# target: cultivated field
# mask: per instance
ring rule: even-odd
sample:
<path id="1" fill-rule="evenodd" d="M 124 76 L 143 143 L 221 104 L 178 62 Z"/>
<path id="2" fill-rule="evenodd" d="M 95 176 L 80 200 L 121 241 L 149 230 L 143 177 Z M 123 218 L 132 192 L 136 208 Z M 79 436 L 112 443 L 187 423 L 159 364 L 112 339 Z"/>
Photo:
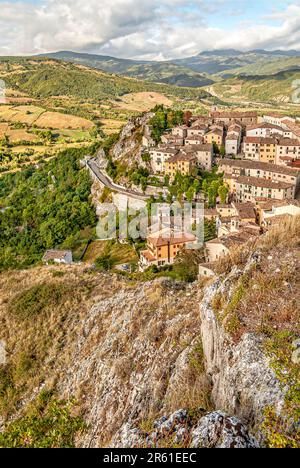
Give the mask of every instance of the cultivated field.
<path id="1" fill-rule="evenodd" d="M 152 92 L 141 92 L 139 93 L 133 93 L 125 95 L 117 101 L 117 106 L 124 109 L 143 112 L 148 111 L 152 109 L 157 105 L 161 105 L 162 104 L 168 107 L 172 106 L 173 102 L 169 98 L 164 95 L 160 93 Z"/>
<path id="2" fill-rule="evenodd" d="M 45 112 L 36 120 L 35 124 L 41 128 L 64 129 L 83 129 L 88 130 L 93 128 L 94 124 L 90 121 L 86 119 L 79 117 L 71 115 L 64 114 L 56 112 Z"/>

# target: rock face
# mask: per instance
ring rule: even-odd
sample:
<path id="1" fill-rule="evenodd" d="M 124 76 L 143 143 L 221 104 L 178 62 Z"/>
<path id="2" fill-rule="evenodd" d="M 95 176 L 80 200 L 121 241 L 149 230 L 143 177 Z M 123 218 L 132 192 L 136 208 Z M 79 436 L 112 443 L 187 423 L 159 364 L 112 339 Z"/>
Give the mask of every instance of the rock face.
<path id="1" fill-rule="evenodd" d="M 202 418 L 196 428 L 192 432 L 192 439 L 191 448 L 198 448 L 259 448 L 259 444 L 248 432 L 247 428 L 242 423 L 242 422 L 235 417 L 230 417 L 221 412 L 214 412 Z"/>
<path id="2" fill-rule="evenodd" d="M 159 420 L 154 422 L 152 432 L 146 433 L 137 428 L 131 428 L 129 424 L 124 425 L 116 435 L 113 442 L 113 447 L 125 448 L 140 447 L 164 447 L 167 441 L 173 445 L 189 448 L 259 448 L 258 442 L 248 433 L 247 428 L 243 425 L 241 421 L 234 417 L 230 417 L 220 411 L 211 413 L 201 418 L 196 423 L 186 410 L 179 410 L 174 413 L 168 418 L 164 416 Z"/>
<path id="3" fill-rule="evenodd" d="M 225 290 L 230 288 L 243 273 L 236 270 L 224 283 L 218 280 L 207 289 L 200 307 L 201 323 L 201 333 L 206 364 L 206 369 L 212 383 L 212 397 L 216 407 L 221 408 L 225 411 L 251 423 L 255 426 L 261 422 L 264 408 L 269 405 L 274 405 L 279 412 L 283 403 L 284 395 L 273 371 L 270 367 L 270 363 L 263 351 L 261 338 L 252 334 L 245 334 L 237 345 L 233 342 L 217 319 L 212 306 L 213 297 L 217 294 L 223 294 Z"/>
<path id="4" fill-rule="evenodd" d="M 132 118 L 124 127 L 121 132 L 119 140 L 115 145 L 112 151 L 112 155 L 113 159 L 118 160 L 122 160 L 123 163 L 127 163 L 130 167 L 136 162 L 138 162 L 140 166 L 143 166 L 144 164 L 141 158 L 142 150 L 142 146 L 141 142 L 144 131 L 149 121 L 154 115 L 153 113 L 147 113 L 140 117 Z"/>
<path id="5" fill-rule="evenodd" d="M 125 285 L 121 283 L 115 286 L 113 291 L 104 292 L 108 281 L 113 282 L 107 277 L 99 288 L 102 294 L 95 298 L 95 304 L 77 327 L 76 345 L 73 349 L 70 363 L 63 371 L 59 386 L 59 393 L 66 398 L 73 396 L 82 403 L 85 418 L 90 428 L 77 444 L 82 447 L 100 447 L 104 445 L 110 446 L 110 439 L 122 426 L 128 424 L 133 427 L 137 420 L 146 420 L 165 411 L 169 411 L 181 406 L 186 396 L 185 391 L 190 391 L 194 384 L 193 377 L 187 379 L 189 364 L 189 356 L 199 339 L 200 330 L 199 317 L 199 299 L 193 291 L 194 287 L 164 279 L 136 286 Z M 133 441 L 136 436 L 134 431 L 132 435 Z"/>

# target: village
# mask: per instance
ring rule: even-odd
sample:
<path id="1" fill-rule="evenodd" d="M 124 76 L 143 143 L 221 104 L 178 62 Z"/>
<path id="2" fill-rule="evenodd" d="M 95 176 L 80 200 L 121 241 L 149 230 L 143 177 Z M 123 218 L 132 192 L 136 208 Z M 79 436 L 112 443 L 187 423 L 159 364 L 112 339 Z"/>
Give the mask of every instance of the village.
<path id="1" fill-rule="evenodd" d="M 192 220 L 193 224 L 209 222 L 215 226 L 215 238 L 204 241 L 204 260 L 199 266 L 199 277 L 214 277 L 216 263 L 250 240 L 256 239 L 274 225 L 284 223 L 292 217 L 300 214 L 300 203 L 297 199 L 300 187 L 300 126 L 294 118 L 275 114 L 260 116 L 255 112 L 223 112 L 213 109 L 209 116 L 191 116 L 186 124 L 173 127 L 161 135 L 161 140 L 158 144 L 153 138 L 150 125 L 145 126 L 142 142 L 143 152 L 149 155 L 149 162 L 153 176 L 173 182 L 178 175 L 193 178 L 196 170 L 201 170 L 208 174 L 213 172 L 221 177 L 226 188 L 225 201 L 217 196 L 214 206 L 209 205 L 205 199 L 194 196 L 193 203 L 200 201 L 204 203 L 205 209 L 201 216 L 193 211 Z M 160 218 L 156 232 L 150 231 L 146 241 L 146 248 L 140 251 L 139 271 L 143 272 L 152 267 L 158 270 L 173 265 L 179 254 L 189 246 L 197 244 L 196 236 L 190 232 L 186 232 L 174 225 L 171 218 L 165 225 Z M 43 259 L 44 263 L 72 264 L 72 252 L 52 250 L 46 252 Z M 103 185 L 112 184 L 106 173 L 101 173 L 99 167 L 94 170 L 94 177 L 100 178 Z M 118 190 L 122 190 L 115 185 L 111 185 Z M 127 191 L 129 196 L 135 192 Z M 144 194 L 138 197 L 147 198 Z"/>
<path id="2" fill-rule="evenodd" d="M 259 236 L 272 226 L 286 222 L 290 218 L 300 214 L 300 204 L 297 198 L 300 186 L 300 125 L 291 117 L 273 114 L 260 117 L 256 112 L 220 112 L 214 109 L 209 116 L 191 117 L 189 125 L 178 126 L 163 135 L 158 146 L 148 134 L 143 139 L 144 146 L 149 149 L 153 173 L 166 176 L 173 180 L 178 172 L 183 175 L 192 175 L 195 166 L 210 172 L 215 165 L 218 169 L 218 173 L 223 174 L 225 184 L 228 188 L 227 204 L 218 202 L 214 208 L 205 208 L 204 219 L 216 222 L 217 237 L 205 243 L 205 262 L 199 266 L 199 276 L 210 277 L 215 276 L 214 267 L 215 263 L 249 241 Z M 173 263 L 180 250 L 185 248 L 193 240 L 188 233 L 178 238 L 171 229 L 169 238 L 160 232 L 147 238 L 147 250 L 141 252 L 141 269 L 155 265 L 159 267 Z M 222 147 L 224 157 L 220 157 Z"/>

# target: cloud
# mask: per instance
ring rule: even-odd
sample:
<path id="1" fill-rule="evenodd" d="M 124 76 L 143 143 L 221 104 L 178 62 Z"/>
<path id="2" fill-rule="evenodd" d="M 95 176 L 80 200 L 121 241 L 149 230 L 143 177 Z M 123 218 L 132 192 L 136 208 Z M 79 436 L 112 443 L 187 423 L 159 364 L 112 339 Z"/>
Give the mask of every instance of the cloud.
<path id="1" fill-rule="evenodd" d="M 17 3 L 8 1 L 4 3 L 0 1 L 0 55 L 34 54 L 58 50 L 68 50 L 98 53 L 128 58 L 161 59 L 179 58 L 196 54 L 205 49 L 228 48 L 248 49 L 257 48 L 293 48 L 300 49 L 300 9 L 299 2 L 287 5 L 284 11 L 274 12 L 266 17 L 258 17 L 255 26 L 250 23 L 237 23 L 229 30 L 224 19 L 224 26 L 212 26 L 217 15 L 224 11 L 224 15 L 239 16 L 240 7 L 233 9 L 237 2 L 222 0 L 99 0 L 40 0 L 40 3 L 29 3 L 23 0 Z"/>

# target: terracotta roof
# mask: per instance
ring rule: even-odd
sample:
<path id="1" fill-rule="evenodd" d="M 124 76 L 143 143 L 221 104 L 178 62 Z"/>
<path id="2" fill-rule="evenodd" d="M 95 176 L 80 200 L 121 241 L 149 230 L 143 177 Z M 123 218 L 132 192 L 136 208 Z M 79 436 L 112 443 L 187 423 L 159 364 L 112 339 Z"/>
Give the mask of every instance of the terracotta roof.
<path id="1" fill-rule="evenodd" d="M 213 129 L 209 131 L 206 135 L 211 135 L 215 134 L 216 135 L 223 136 L 223 132 L 224 133 L 221 129 Z"/>
<path id="2" fill-rule="evenodd" d="M 203 137 L 200 135 L 192 135 L 194 136 L 190 136 L 185 139 L 185 141 L 203 141 Z"/>
<path id="3" fill-rule="evenodd" d="M 242 131 L 242 126 L 237 123 L 235 123 L 231 124 L 228 128 L 228 131 L 240 131 L 238 132 Z"/>
<path id="4" fill-rule="evenodd" d="M 254 169 L 261 170 L 265 172 L 276 173 L 292 176 L 297 176 L 297 170 L 284 166 L 278 165 L 257 161 L 246 160 L 242 160 L 220 159 L 219 162 L 219 167 L 226 166 L 234 167 L 238 168 L 247 169 Z"/>
<path id="5" fill-rule="evenodd" d="M 274 189 L 287 189 L 295 186 L 291 183 L 279 182 L 262 178 L 239 176 L 236 183 L 246 185 L 257 187 L 267 188 Z"/>
<path id="6" fill-rule="evenodd" d="M 267 211 L 272 211 L 274 207 L 275 208 L 293 205 L 293 206 L 300 207 L 300 201 L 296 200 L 273 200 L 267 199 L 269 200 L 257 201 L 256 203 L 262 210 Z"/>
<path id="7" fill-rule="evenodd" d="M 260 124 L 255 124 L 248 126 L 247 126 L 246 130 L 263 129 L 271 129 L 282 130 L 283 132 L 283 128 L 277 125 L 272 124 L 268 123 L 262 123 Z"/>
<path id="8" fill-rule="evenodd" d="M 272 225 L 276 225 L 280 223 L 287 222 L 293 217 L 291 214 L 286 213 L 286 214 L 272 216 L 272 217 L 265 219 L 265 221 L 269 226 Z"/>
<path id="9" fill-rule="evenodd" d="M 295 139 L 283 138 L 284 139 L 280 139 L 278 144 L 280 145 L 278 146 L 285 146 L 300 147 L 300 143 L 299 141 Z"/>
<path id="10" fill-rule="evenodd" d="M 233 205 L 237 212 L 240 219 L 256 219 L 255 210 L 255 205 L 251 203 L 233 203 Z"/>
<path id="11" fill-rule="evenodd" d="M 178 153 L 178 149 L 167 147 L 169 146 L 159 146 L 161 147 L 153 148 L 149 151 L 151 152 L 156 152 L 163 153 L 172 154 L 174 155 Z"/>
<path id="12" fill-rule="evenodd" d="M 231 141 L 229 140 L 234 141 L 232 140 L 237 141 L 239 140 L 239 136 L 234 133 L 228 133 L 226 139 L 226 141 Z"/>
<path id="13" fill-rule="evenodd" d="M 182 147 L 181 150 L 183 152 L 211 152 L 212 148 L 212 144 L 199 144 L 201 145 L 197 145 Z"/>
<path id="14" fill-rule="evenodd" d="M 176 237 L 174 233 L 172 233 L 167 237 L 165 233 L 164 235 L 161 234 L 157 236 L 152 236 L 148 237 L 148 242 L 152 243 L 153 245 L 157 247 L 170 245 L 176 245 L 185 244 L 195 242 L 196 238 L 194 235 L 181 233 L 183 234 L 177 236 Z"/>
<path id="15" fill-rule="evenodd" d="M 248 143 L 264 145 L 267 144 L 271 144 L 275 145 L 277 142 L 276 138 L 272 138 L 254 137 L 249 137 L 249 136 L 244 138 L 243 142 L 247 144 Z"/>
<path id="16" fill-rule="evenodd" d="M 156 261 L 156 259 L 153 255 L 149 250 L 144 250 L 146 251 L 141 251 L 141 255 L 145 257 L 147 261 L 151 262 Z"/>
<path id="17" fill-rule="evenodd" d="M 284 121 L 284 125 L 288 128 L 287 129 L 293 133 L 298 137 L 300 137 L 300 126 L 296 124 L 293 122 L 288 121 Z"/>
<path id="18" fill-rule="evenodd" d="M 203 124 L 196 124 L 198 125 L 193 125 L 193 126 L 188 129 L 190 130 L 205 130 L 207 129 L 207 125 Z"/>
<path id="19" fill-rule="evenodd" d="M 197 160 L 196 156 L 192 154 L 186 154 L 182 152 L 179 152 L 179 153 L 173 156 L 167 161 L 166 160 L 166 164 L 180 162 L 192 162 Z"/>
<path id="20" fill-rule="evenodd" d="M 259 233 L 257 229 L 253 229 L 251 228 L 249 229 L 246 227 L 236 233 L 232 233 L 217 239 L 207 242 L 207 244 L 219 244 L 223 245 L 227 248 L 230 249 L 234 247 L 237 247 L 244 244 L 248 242 L 251 238 L 260 236 L 259 235 Z"/>
<path id="21" fill-rule="evenodd" d="M 217 112 L 212 112 L 212 115 L 215 119 L 216 117 L 223 118 L 237 118 L 235 119 L 244 118 L 251 118 L 256 117 L 258 116 L 257 112 L 253 111 L 245 112 L 221 112 L 215 111 Z"/>
<path id="22" fill-rule="evenodd" d="M 297 161 L 294 161 L 288 164 L 288 166 L 294 169 L 296 169 L 300 170 L 300 160 L 295 160 Z"/>
<path id="23" fill-rule="evenodd" d="M 209 216 L 213 216 L 217 217 L 218 215 L 218 213 L 216 209 L 214 208 L 208 208 L 210 209 L 205 209 L 204 211 L 204 215 L 205 217 Z"/>

